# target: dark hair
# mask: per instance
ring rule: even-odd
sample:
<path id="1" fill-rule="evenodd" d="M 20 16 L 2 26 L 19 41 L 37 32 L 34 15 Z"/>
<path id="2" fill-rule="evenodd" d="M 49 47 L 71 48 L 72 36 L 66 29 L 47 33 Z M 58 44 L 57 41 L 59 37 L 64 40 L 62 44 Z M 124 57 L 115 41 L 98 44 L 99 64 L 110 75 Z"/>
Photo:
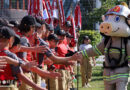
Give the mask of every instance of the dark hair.
<path id="1" fill-rule="evenodd" d="M 84 44 L 84 40 L 89 40 L 89 37 L 88 36 L 84 36 L 82 42 L 82 44 Z"/>
<path id="2" fill-rule="evenodd" d="M 21 21 L 20 26 L 19 25 L 20 32 L 22 32 L 26 33 L 30 31 L 31 27 L 32 26 L 36 26 L 38 24 L 33 16 L 29 15 L 25 16 L 24 16 Z"/>
<path id="3" fill-rule="evenodd" d="M 26 33 L 30 31 L 31 27 L 30 25 L 27 25 L 23 23 L 21 23 L 19 27 L 20 32 L 22 32 Z"/>

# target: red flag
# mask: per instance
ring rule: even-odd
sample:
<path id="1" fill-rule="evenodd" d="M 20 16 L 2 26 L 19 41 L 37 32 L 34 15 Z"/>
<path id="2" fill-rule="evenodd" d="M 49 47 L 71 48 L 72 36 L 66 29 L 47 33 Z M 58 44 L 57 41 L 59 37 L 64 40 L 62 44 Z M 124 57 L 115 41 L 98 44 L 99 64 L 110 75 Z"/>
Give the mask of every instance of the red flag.
<path id="1" fill-rule="evenodd" d="M 58 25 L 59 21 L 59 14 L 58 9 L 57 0 L 53 0 L 52 5 L 52 12 L 51 13 L 53 26 L 56 27 Z"/>
<path id="2" fill-rule="evenodd" d="M 37 16 L 38 17 L 42 19 L 43 19 L 43 1 L 41 0 L 39 0 L 39 12 Z"/>
<path id="3" fill-rule="evenodd" d="M 75 46 L 76 44 L 75 39 L 77 38 L 76 34 L 75 25 L 75 20 L 72 14 L 67 18 L 67 21 L 70 21 L 72 26 L 69 30 L 69 33 L 74 36 L 74 37 L 71 42 L 72 46 Z"/>
<path id="4" fill-rule="evenodd" d="M 59 7 L 60 12 L 59 10 L 60 14 L 59 12 L 60 15 L 61 25 L 64 26 L 65 22 L 65 17 L 64 13 L 63 4 L 62 0 L 60 0 L 58 1 Z"/>
<path id="5" fill-rule="evenodd" d="M 76 6 L 75 11 L 75 23 L 76 27 L 77 27 L 81 30 L 82 23 L 82 19 L 80 7 L 79 2 Z"/>
<path id="6" fill-rule="evenodd" d="M 58 11 L 57 2 L 56 0 L 53 0 L 52 7 L 52 13 L 51 13 L 53 18 L 58 19 L 59 19 Z"/>
<path id="7" fill-rule="evenodd" d="M 31 0 L 28 0 L 28 13 L 30 16 L 31 12 Z"/>
<path id="8" fill-rule="evenodd" d="M 45 19 L 45 20 L 49 18 L 49 13 L 48 13 L 46 5 L 45 0 L 42 1 L 43 5 L 43 19 Z"/>
<path id="9" fill-rule="evenodd" d="M 34 0 L 29 0 L 28 3 L 29 3 L 28 6 L 28 14 L 31 15 L 35 12 L 33 12 L 34 10 L 33 11 L 34 6 L 34 2 L 33 4 Z"/>
<path id="10" fill-rule="evenodd" d="M 28 0 L 28 14 L 31 15 L 35 16 L 35 17 L 39 16 L 40 11 L 41 9 L 40 10 L 41 5 L 40 7 L 41 1 L 42 0 Z"/>
<path id="11" fill-rule="evenodd" d="M 46 0 L 46 6 L 49 13 L 51 16 L 52 8 L 50 2 L 50 0 Z"/>
<path id="12" fill-rule="evenodd" d="M 46 21 L 49 25 L 51 22 L 51 9 L 50 0 L 46 0 L 45 3 L 46 8 L 48 15 L 48 17 Z"/>

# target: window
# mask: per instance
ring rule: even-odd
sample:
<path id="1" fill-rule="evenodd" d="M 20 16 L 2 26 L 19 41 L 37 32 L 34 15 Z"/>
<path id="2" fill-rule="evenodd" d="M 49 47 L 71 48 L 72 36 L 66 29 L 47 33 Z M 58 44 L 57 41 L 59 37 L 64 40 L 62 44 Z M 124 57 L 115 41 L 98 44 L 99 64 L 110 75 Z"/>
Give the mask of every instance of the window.
<path id="1" fill-rule="evenodd" d="M 0 0 L 0 9 L 4 9 L 2 8 L 7 9 L 26 9 L 27 11 L 28 5 L 28 0 Z"/>
<path id="2" fill-rule="evenodd" d="M 19 0 L 19 9 L 23 9 L 23 0 Z"/>
<path id="3" fill-rule="evenodd" d="M 3 0 L 3 7 L 4 9 L 8 9 L 9 7 L 9 0 Z"/>
<path id="4" fill-rule="evenodd" d="M 17 0 L 10 0 L 12 1 L 11 4 L 11 5 L 13 9 L 17 9 Z"/>

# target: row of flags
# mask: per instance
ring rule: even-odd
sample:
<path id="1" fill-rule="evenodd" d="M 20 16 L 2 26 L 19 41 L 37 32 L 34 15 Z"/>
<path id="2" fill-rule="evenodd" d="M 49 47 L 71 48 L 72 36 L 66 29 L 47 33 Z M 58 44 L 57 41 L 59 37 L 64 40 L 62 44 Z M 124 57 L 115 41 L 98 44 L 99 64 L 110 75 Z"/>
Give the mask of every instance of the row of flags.
<path id="1" fill-rule="evenodd" d="M 60 24 L 60 26 L 61 28 L 65 26 L 65 21 L 70 21 L 72 26 L 73 26 L 72 29 L 69 30 L 69 31 L 76 39 L 76 32 L 75 28 L 78 27 L 76 28 L 81 29 L 82 22 L 81 17 L 82 19 L 81 14 L 80 5 L 78 2 L 77 4 L 74 11 L 74 16 L 71 12 L 70 15 L 71 16 L 68 16 L 66 20 L 64 13 L 63 4 L 62 0 L 53 0 L 51 5 L 50 0 L 28 0 L 28 14 L 31 15 L 35 16 L 36 17 L 40 17 L 40 18 L 45 20 L 46 22 L 46 23 L 50 24 L 55 27 L 58 25 L 56 24 Z"/>

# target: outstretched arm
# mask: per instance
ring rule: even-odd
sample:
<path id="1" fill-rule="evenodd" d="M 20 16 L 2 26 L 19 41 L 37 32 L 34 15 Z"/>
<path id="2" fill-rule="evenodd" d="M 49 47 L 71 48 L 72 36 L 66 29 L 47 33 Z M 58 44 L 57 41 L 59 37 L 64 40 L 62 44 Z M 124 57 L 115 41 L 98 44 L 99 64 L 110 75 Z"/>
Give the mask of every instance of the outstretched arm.
<path id="1" fill-rule="evenodd" d="M 37 67 L 33 67 L 31 70 L 31 71 L 36 73 L 40 75 L 41 77 L 46 78 L 54 78 L 61 77 L 61 74 L 57 72 L 51 72 L 43 70 L 41 70 L 41 69 Z"/>
<path id="2" fill-rule="evenodd" d="M 19 65 L 19 61 L 13 59 L 7 56 L 0 56 L 0 59 L 5 61 L 9 64 L 11 64 L 15 66 L 18 66 Z"/>
<path id="3" fill-rule="evenodd" d="M 0 56 L 0 66 L 1 68 L 5 67 L 7 63 L 15 66 L 19 66 L 19 64 L 22 68 L 30 71 L 30 67 L 31 68 L 35 66 L 37 66 L 37 63 L 34 61 L 29 62 L 25 62 L 19 58 L 17 59 L 19 60 L 16 60 L 7 56 Z"/>
<path id="4" fill-rule="evenodd" d="M 102 39 L 102 40 L 99 44 L 94 46 L 91 48 L 81 51 L 80 51 L 73 55 L 75 57 L 79 57 L 81 58 L 77 60 L 81 61 L 82 61 L 82 58 L 87 58 L 97 56 L 103 55 L 104 53 L 104 39 Z M 78 59 L 74 59 L 76 60 Z"/>
<path id="5" fill-rule="evenodd" d="M 53 61 L 53 62 L 63 64 L 61 63 L 66 63 L 72 58 L 70 57 L 59 57 L 53 54 L 49 57 L 47 57 Z"/>
<path id="6" fill-rule="evenodd" d="M 31 47 L 21 46 L 21 48 L 19 52 L 32 52 L 39 53 L 43 53 L 47 51 L 46 47 L 45 49 L 46 46 L 39 46 Z"/>
<path id="7" fill-rule="evenodd" d="M 19 73 L 18 76 L 18 78 L 24 82 L 25 83 L 34 88 L 36 89 L 34 90 L 46 90 L 48 89 L 37 86 L 37 84 L 36 84 L 26 77 L 23 73 Z"/>

